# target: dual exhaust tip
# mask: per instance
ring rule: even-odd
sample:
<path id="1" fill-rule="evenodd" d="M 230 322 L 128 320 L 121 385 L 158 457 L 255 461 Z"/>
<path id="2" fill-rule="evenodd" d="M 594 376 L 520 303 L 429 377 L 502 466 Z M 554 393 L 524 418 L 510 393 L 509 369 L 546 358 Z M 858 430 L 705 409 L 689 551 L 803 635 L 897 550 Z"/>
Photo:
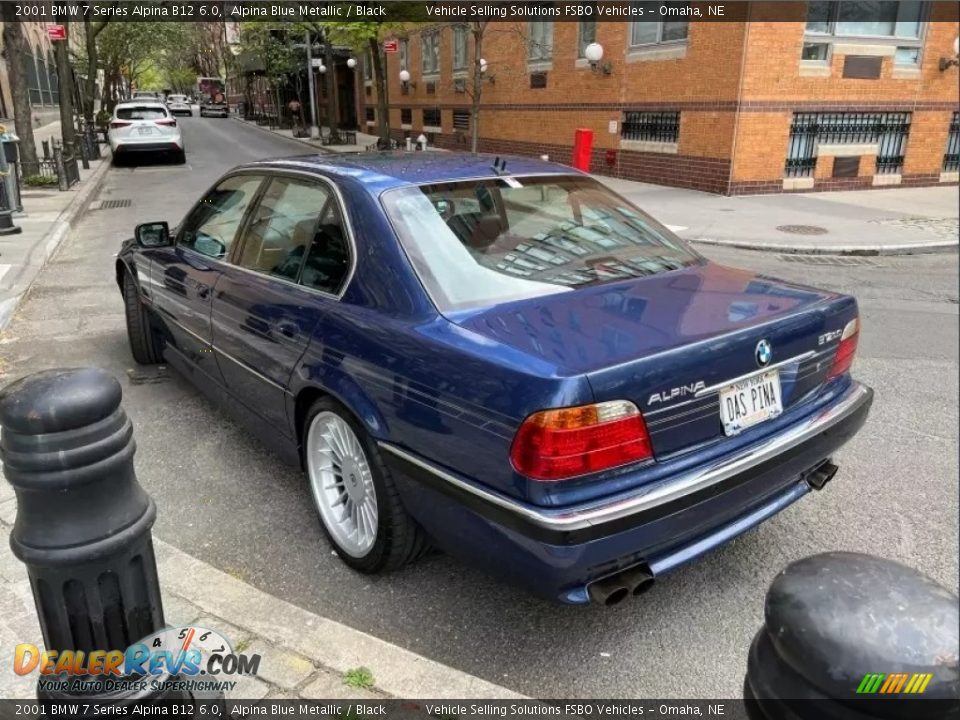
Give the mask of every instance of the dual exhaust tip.
<path id="1" fill-rule="evenodd" d="M 633 567 L 592 583 L 588 587 L 588 593 L 590 600 L 594 603 L 610 607 L 616 605 L 631 596 L 638 596 L 646 592 L 653 586 L 655 579 L 651 571 L 644 565 Z"/>

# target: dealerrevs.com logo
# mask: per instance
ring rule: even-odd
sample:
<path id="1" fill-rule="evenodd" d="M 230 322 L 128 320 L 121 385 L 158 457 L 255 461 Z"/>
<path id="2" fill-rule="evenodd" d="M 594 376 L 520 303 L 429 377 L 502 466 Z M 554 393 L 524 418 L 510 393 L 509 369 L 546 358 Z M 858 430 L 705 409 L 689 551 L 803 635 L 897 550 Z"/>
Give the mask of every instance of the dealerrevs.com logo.
<path id="1" fill-rule="evenodd" d="M 46 691 L 70 692 L 79 690 L 108 693 L 132 690 L 184 690 L 197 693 L 229 691 L 233 689 L 237 682 L 225 679 L 232 676 L 257 674 L 261 658 L 258 654 L 248 655 L 235 651 L 230 642 L 218 632 L 193 625 L 161 630 L 124 649 L 42 651 L 34 644 L 20 644 L 15 647 L 13 669 L 19 676 L 36 672 L 40 674 L 39 684 Z"/>

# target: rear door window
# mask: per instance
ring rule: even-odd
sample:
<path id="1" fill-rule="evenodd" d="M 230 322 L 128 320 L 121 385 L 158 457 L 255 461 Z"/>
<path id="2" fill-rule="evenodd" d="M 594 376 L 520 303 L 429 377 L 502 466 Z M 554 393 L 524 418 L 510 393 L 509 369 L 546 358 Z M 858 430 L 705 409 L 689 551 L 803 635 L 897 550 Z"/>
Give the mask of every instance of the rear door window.
<path id="1" fill-rule="evenodd" d="M 331 194 L 328 188 L 320 184 L 279 177 L 271 179 L 243 235 L 243 243 L 238 263 L 241 267 L 296 282 L 300 275 L 300 270 L 318 231 L 321 217 L 331 201 Z"/>

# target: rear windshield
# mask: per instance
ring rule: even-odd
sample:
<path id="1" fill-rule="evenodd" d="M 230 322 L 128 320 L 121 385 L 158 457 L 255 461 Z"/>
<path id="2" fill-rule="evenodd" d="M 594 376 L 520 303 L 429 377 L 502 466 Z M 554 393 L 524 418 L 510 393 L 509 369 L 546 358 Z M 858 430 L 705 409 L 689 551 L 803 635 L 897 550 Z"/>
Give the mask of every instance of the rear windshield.
<path id="1" fill-rule="evenodd" d="M 385 192 L 381 200 L 406 252 L 435 304 L 442 312 L 484 306 L 656 274 L 700 262 L 701 258 L 664 227 L 593 178 L 577 176 L 547 176 L 528 178 L 502 178 L 407 187 Z"/>
<path id="2" fill-rule="evenodd" d="M 183 102 L 187 99 L 185 95 L 171 95 L 168 97 L 168 101 L 175 102 Z"/>
<path id="3" fill-rule="evenodd" d="M 165 108 L 154 106 L 130 106 L 117 108 L 116 115 L 118 119 L 131 120 L 152 120 L 165 118 L 167 115 Z"/>

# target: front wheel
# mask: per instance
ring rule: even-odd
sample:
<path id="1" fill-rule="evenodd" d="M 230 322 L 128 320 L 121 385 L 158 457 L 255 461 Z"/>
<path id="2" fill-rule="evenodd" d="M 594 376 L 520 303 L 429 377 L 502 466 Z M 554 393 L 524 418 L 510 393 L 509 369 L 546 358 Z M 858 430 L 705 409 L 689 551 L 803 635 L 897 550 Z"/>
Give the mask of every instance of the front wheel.
<path id="1" fill-rule="evenodd" d="M 425 533 L 408 514 L 402 504 L 396 486 L 373 441 L 363 428 L 343 406 L 330 398 L 322 398 L 314 403 L 306 417 L 303 450 L 305 467 L 312 495 L 324 532 L 338 555 L 347 565 L 361 572 L 373 574 L 395 569 L 415 560 L 425 553 L 429 546 Z"/>
<path id="2" fill-rule="evenodd" d="M 162 363 L 162 358 L 156 346 L 149 320 L 148 312 L 141 301 L 136 283 L 128 271 L 124 276 L 123 293 L 127 331 L 130 348 L 134 359 L 137 363 L 146 365 Z"/>

